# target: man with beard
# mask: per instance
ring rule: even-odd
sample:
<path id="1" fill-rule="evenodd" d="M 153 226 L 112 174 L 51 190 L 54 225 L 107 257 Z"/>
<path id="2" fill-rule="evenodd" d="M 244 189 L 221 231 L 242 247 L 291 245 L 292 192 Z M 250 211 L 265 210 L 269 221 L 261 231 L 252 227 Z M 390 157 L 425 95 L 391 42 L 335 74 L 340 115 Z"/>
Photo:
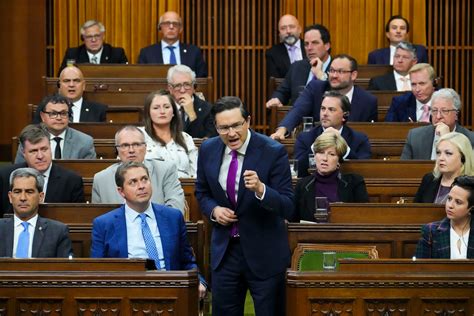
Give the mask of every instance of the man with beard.
<path id="1" fill-rule="evenodd" d="M 281 17 L 278 24 L 280 43 L 274 45 L 266 51 L 267 78 L 271 77 L 280 78 L 284 78 L 292 63 L 303 59 L 305 57 L 305 52 L 301 44 L 300 36 L 301 32 L 301 27 L 296 17 L 287 13 Z"/>
<path id="2" fill-rule="evenodd" d="M 376 97 L 359 87 L 354 85 L 357 75 L 357 61 L 352 57 L 346 54 L 342 54 L 334 57 L 328 69 L 329 76 L 328 81 L 313 79 L 306 87 L 291 109 L 279 125 L 275 133 L 270 136 L 274 139 L 284 139 L 301 121 L 303 117 L 312 116 L 315 122 L 320 120 L 320 109 L 324 92 L 330 90 L 335 90 L 342 94 L 347 96 L 351 104 L 351 110 L 349 115 L 347 121 L 352 121 L 369 122 L 377 120 L 377 101 Z"/>
<path id="3" fill-rule="evenodd" d="M 331 62 L 330 49 L 331 48 L 329 31 L 324 25 L 316 24 L 306 28 L 304 35 L 304 42 L 306 58 L 292 64 L 284 80 L 273 93 L 270 100 L 266 102 L 266 107 L 270 108 L 275 106 L 279 107 L 289 103 L 293 104 L 307 84 L 314 78 L 321 80 L 327 80 L 327 75 L 326 71 Z"/>

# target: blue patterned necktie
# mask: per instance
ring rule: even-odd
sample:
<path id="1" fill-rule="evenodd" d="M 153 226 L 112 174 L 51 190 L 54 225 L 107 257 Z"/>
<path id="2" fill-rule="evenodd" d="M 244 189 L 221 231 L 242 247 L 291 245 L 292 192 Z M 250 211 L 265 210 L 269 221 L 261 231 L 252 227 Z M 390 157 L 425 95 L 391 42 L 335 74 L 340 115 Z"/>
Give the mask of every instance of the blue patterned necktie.
<path id="1" fill-rule="evenodd" d="M 173 64 L 175 65 L 177 64 L 176 57 L 174 51 L 175 47 L 173 46 L 167 46 L 166 48 L 170 50 L 170 60 L 169 64 Z"/>
<path id="2" fill-rule="evenodd" d="M 16 258 L 28 258 L 29 246 L 29 242 L 30 240 L 28 228 L 29 224 L 28 222 L 23 222 L 21 223 L 24 228 L 24 229 L 20 234 L 18 240 L 17 248 L 16 253 Z"/>
<path id="3" fill-rule="evenodd" d="M 146 248 L 147 254 L 148 252 L 149 257 L 155 261 L 156 268 L 159 270 L 161 269 L 159 257 L 155 241 L 153 237 L 150 229 L 146 221 L 146 214 L 143 213 L 139 214 L 139 215 L 141 219 L 141 223 L 142 233 Z"/>

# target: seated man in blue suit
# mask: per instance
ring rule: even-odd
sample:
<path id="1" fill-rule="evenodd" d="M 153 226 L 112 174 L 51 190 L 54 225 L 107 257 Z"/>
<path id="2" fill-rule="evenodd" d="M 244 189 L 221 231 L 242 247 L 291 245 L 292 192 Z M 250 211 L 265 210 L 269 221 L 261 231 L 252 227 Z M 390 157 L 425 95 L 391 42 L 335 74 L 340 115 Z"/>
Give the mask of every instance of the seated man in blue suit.
<path id="1" fill-rule="evenodd" d="M 409 71 L 411 86 L 411 92 L 409 92 L 400 96 L 393 97 L 391 104 L 385 117 L 385 121 L 390 122 L 430 122 L 430 113 L 431 99 L 436 87 L 436 75 L 432 66 L 425 63 L 420 63 L 413 66 Z"/>
<path id="2" fill-rule="evenodd" d="M 276 106 L 282 106 L 286 104 L 293 104 L 307 84 L 315 77 L 321 80 L 327 80 L 327 75 L 326 71 L 331 63 L 330 48 L 331 47 L 329 30 L 324 25 L 316 24 L 305 28 L 304 37 L 304 46 L 307 57 L 295 62 L 291 65 L 286 75 L 284 80 L 272 94 L 271 99 L 267 101 L 266 105 L 267 109 Z"/>
<path id="3" fill-rule="evenodd" d="M 279 125 L 275 133 L 270 136 L 274 139 L 283 139 L 301 122 L 303 117 L 308 116 L 312 116 L 315 122 L 320 120 L 320 109 L 323 95 L 325 91 L 331 90 L 335 90 L 349 98 L 351 105 L 351 111 L 347 119 L 349 121 L 371 122 L 377 120 L 377 98 L 363 89 L 354 85 L 357 75 L 357 61 L 352 57 L 346 54 L 342 54 L 334 57 L 329 67 L 329 76 L 328 81 L 313 79 L 306 87 L 291 109 Z"/>
<path id="4" fill-rule="evenodd" d="M 184 219 L 180 211 L 163 205 L 151 203 L 152 187 L 147 167 L 142 163 L 136 162 L 126 162 L 119 166 L 115 174 L 117 189 L 126 202 L 120 207 L 94 219 L 92 233 L 91 258 L 149 258 L 154 260 L 157 270 L 188 270 L 197 268 L 192 248 L 189 244 Z M 204 298 L 206 291 L 205 282 L 201 279 L 199 290 L 200 297 Z"/>
<path id="5" fill-rule="evenodd" d="M 50 135 L 51 147 L 54 159 L 96 159 L 96 154 L 92 137 L 78 130 L 69 127 L 69 119 L 72 114 L 71 108 L 72 104 L 66 97 L 58 94 L 45 97 L 38 106 L 43 126 L 46 128 Z M 15 159 L 15 163 L 25 162 L 22 149 L 20 146 Z"/>
<path id="6" fill-rule="evenodd" d="M 85 43 L 79 46 L 67 49 L 63 58 L 59 71 L 59 73 L 67 66 L 68 60 L 74 60 L 74 64 L 88 63 L 95 64 L 127 64 L 128 62 L 124 49 L 120 47 L 113 47 L 109 44 L 104 43 L 105 31 L 105 27 L 101 22 L 94 20 L 87 20 L 81 27 L 80 32 L 81 40 Z"/>
<path id="7" fill-rule="evenodd" d="M 158 30 L 162 36 L 162 40 L 158 43 L 141 49 L 138 59 L 138 64 L 183 64 L 188 66 L 195 72 L 197 77 L 207 77 L 208 73 L 207 65 L 204 60 L 201 50 L 197 46 L 180 42 L 179 37 L 183 29 L 182 20 L 178 13 L 171 11 L 167 11 L 159 18 Z"/>
<path id="8" fill-rule="evenodd" d="M 405 42 L 400 42 L 397 46 L 394 57 L 393 71 L 389 73 L 371 78 L 369 82 L 368 90 L 378 90 L 407 91 L 411 91 L 411 85 L 409 71 L 417 62 L 416 49 L 411 43 Z"/>
<path id="9" fill-rule="evenodd" d="M 336 91 L 328 91 L 324 93 L 320 111 L 321 125 L 314 128 L 309 131 L 300 133 L 297 137 L 294 148 L 294 153 L 295 157 L 298 161 L 298 177 L 304 177 L 308 175 L 309 161 L 309 154 L 313 153 L 312 146 L 316 138 L 323 133 L 338 133 L 347 141 L 348 149 L 343 159 L 371 159 L 371 149 L 368 137 L 363 133 L 356 131 L 345 125 L 346 120 L 349 115 L 351 105 L 347 97 Z"/>
<path id="10" fill-rule="evenodd" d="M 407 19 L 406 19 L 400 15 L 393 15 L 388 21 L 385 27 L 386 36 L 390 43 L 390 47 L 385 48 L 377 49 L 369 53 L 368 58 L 368 64 L 380 64 L 393 65 L 396 46 L 403 41 L 409 41 L 409 37 L 408 35 L 410 26 Z M 427 51 L 425 47 L 420 45 L 415 45 L 416 49 L 417 57 L 418 62 L 423 63 L 428 63 Z"/>

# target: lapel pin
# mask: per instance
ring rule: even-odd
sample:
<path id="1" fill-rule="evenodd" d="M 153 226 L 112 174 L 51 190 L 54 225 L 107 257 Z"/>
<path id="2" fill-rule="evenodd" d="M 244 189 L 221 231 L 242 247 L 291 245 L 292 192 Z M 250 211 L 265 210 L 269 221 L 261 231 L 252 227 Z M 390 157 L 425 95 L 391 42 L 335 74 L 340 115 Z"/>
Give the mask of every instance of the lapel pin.
<path id="1" fill-rule="evenodd" d="M 41 225 L 38 229 L 41 231 L 42 229 Z"/>
<path id="2" fill-rule="evenodd" d="M 88 112 L 89 110 L 89 108 L 86 108 L 85 111 Z"/>
<path id="3" fill-rule="evenodd" d="M 185 49 L 182 51 L 185 53 L 187 53 L 187 50 Z"/>
<path id="4" fill-rule="evenodd" d="M 104 58 L 107 60 L 110 58 L 107 56 Z"/>

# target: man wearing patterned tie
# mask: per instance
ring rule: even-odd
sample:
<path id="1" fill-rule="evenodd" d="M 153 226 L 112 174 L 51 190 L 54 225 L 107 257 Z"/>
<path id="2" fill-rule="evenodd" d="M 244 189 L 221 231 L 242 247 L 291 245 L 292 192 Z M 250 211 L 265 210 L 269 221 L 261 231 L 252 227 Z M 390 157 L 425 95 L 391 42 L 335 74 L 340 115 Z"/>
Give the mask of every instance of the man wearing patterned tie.
<path id="1" fill-rule="evenodd" d="M 411 67 L 408 73 L 409 73 L 411 85 L 411 91 L 400 96 L 393 97 L 391 104 L 385 117 L 385 121 L 390 122 L 430 122 L 430 112 L 431 98 L 436 89 L 436 75 L 434 69 L 431 65 L 424 63 L 419 63 Z"/>
<path id="2" fill-rule="evenodd" d="M 72 248 L 67 226 L 57 221 L 44 218 L 38 215 L 38 207 L 44 198 L 43 188 L 44 184 L 44 180 L 43 175 L 36 170 L 31 168 L 19 168 L 12 172 L 10 176 L 10 190 L 8 193 L 9 199 L 13 207 L 14 215 L 10 218 L 0 219 L 0 257 L 31 258 L 35 257 L 40 258 L 44 258 L 67 257 L 72 254 Z"/>
<path id="3" fill-rule="evenodd" d="M 65 97 L 56 93 L 56 95 L 48 96 L 43 99 L 38 106 L 38 110 L 40 114 L 41 119 L 44 126 L 50 134 L 51 148 L 54 159 L 96 159 L 96 154 L 92 137 L 82 132 L 68 126 L 70 116 L 72 113 L 71 107 L 72 103 Z M 20 146 L 15 159 L 15 163 L 25 162 L 21 146 Z"/>
<path id="4" fill-rule="evenodd" d="M 141 49 L 138 60 L 138 64 L 183 64 L 188 66 L 195 72 L 197 77 L 207 77 L 208 74 L 207 65 L 204 59 L 201 51 L 197 46 L 180 42 L 179 37 L 182 32 L 183 28 L 182 20 L 178 13 L 171 11 L 167 11 L 160 17 L 158 25 L 158 30 L 161 34 L 162 39 L 159 43 L 148 46 Z"/>
<path id="5" fill-rule="evenodd" d="M 213 111 L 216 129 L 220 136 L 205 140 L 200 148 L 198 162 L 197 179 L 195 192 L 201 210 L 213 225 L 211 242 L 212 304 L 212 315 L 223 315 L 227 316 L 242 315 L 246 293 L 249 288 L 254 302 L 256 315 L 285 315 L 285 273 L 291 258 L 285 221 L 291 219 L 293 214 L 291 176 L 287 152 L 283 146 L 267 137 L 250 130 L 250 116 L 238 97 L 223 97 L 214 104 Z"/>
<path id="6" fill-rule="evenodd" d="M 416 50 L 415 46 L 407 42 L 401 42 L 397 45 L 394 57 L 393 71 L 384 75 L 370 78 L 368 90 L 381 90 L 404 91 L 411 91 L 411 85 L 410 78 L 408 71 L 417 63 Z"/>
<path id="7" fill-rule="evenodd" d="M 118 167 L 115 174 L 115 180 L 118 191 L 125 201 L 122 206 L 96 218 L 93 222 L 92 233 L 91 258 L 149 258 L 154 260 L 157 270 L 189 270 L 197 267 L 192 248 L 187 239 L 186 227 L 183 216 L 178 209 L 150 202 L 152 194 L 152 186 L 147 167 L 141 162 L 125 162 Z M 199 288 L 200 299 L 204 297 L 206 292 L 205 283 L 200 275 L 201 282 Z"/>

